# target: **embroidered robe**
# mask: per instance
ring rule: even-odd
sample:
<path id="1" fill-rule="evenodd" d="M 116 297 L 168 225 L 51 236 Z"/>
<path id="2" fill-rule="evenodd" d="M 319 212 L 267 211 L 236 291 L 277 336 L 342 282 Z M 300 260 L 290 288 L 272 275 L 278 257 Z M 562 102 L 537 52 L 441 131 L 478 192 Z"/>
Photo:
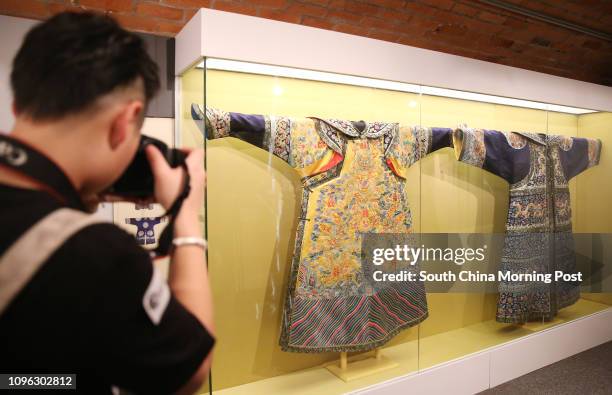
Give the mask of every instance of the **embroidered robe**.
<path id="1" fill-rule="evenodd" d="M 424 285 L 418 282 L 375 283 L 367 276 L 361 262 L 361 234 L 366 233 L 410 233 L 412 226 L 411 214 L 405 191 L 407 168 L 428 154 L 451 144 L 452 129 L 413 127 L 384 122 L 352 122 L 338 119 L 298 118 L 231 113 L 208 108 L 205 115 L 195 104 L 191 109 L 194 119 L 206 119 L 207 138 L 236 137 L 267 150 L 288 163 L 301 175 L 303 184 L 302 202 L 281 331 L 280 344 L 283 350 L 300 352 L 353 351 L 369 350 L 384 344 L 402 329 L 418 324 L 428 316 Z"/>
<path id="2" fill-rule="evenodd" d="M 454 145 L 458 160 L 484 169 L 505 179 L 509 184 L 509 207 L 507 216 L 505 240 L 499 270 L 513 274 L 531 273 L 554 275 L 557 270 L 572 274 L 576 271 L 576 264 L 572 233 L 570 196 L 568 185 L 570 179 L 598 163 L 602 142 L 594 139 L 530 133 L 502 132 L 491 130 L 457 129 L 453 135 Z M 579 299 L 579 284 L 568 282 L 515 281 L 503 279 L 499 285 L 499 297 L 496 318 L 498 322 L 513 323 L 522 323 L 532 320 L 552 320 L 560 309 L 574 304 Z"/>

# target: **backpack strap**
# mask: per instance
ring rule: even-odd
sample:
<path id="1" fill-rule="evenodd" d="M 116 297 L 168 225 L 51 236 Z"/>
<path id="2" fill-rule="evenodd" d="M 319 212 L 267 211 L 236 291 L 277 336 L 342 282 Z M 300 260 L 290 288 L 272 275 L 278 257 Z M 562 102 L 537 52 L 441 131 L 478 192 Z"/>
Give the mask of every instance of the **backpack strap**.
<path id="1" fill-rule="evenodd" d="M 33 276 L 54 253 L 59 248 L 72 236 L 82 229 L 93 224 L 106 222 L 101 218 L 68 208 L 61 208 L 47 215 L 26 231 L 17 241 L 12 244 L 0 258 L 0 316 L 16 296 L 28 283 Z"/>

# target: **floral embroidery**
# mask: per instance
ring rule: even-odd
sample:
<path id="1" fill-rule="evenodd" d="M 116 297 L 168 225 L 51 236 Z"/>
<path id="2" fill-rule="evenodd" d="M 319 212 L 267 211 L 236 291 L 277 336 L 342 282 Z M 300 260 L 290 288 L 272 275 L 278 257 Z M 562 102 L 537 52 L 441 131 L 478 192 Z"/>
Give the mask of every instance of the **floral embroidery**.
<path id="1" fill-rule="evenodd" d="M 363 135 L 370 138 L 377 138 L 387 134 L 397 127 L 398 123 L 374 122 L 367 124 Z"/>
<path id="2" fill-rule="evenodd" d="M 271 135 L 269 146 L 270 152 L 288 162 L 291 149 L 291 123 L 290 119 L 283 117 L 269 116 L 269 124 L 267 121 L 265 126 L 270 128 L 270 137 Z"/>
<path id="3" fill-rule="evenodd" d="M 587 139 L 588 147 L 588 159 L 589 167 L 591 167 L 598 164 L 599 162 L 600 153 L 601 149 L 601 141 L 598 139 Z"/>
<path id="4" fill-rule="evenodd" d="M 392 168 L 392 171 L 401 176 L 404 177 L 407 169 L 430 152 L 432 147 L 432 133 L 431 129 L 427 128 L 398 125 L 390 136 L 389 146 L 386 149 L 386 157 L 393 159 L 395 164 L 398 168 Z M 385 139 L 385 145 L 388 143 Z"/>
<path id="5" fill-rule="evenodd" d="M 459 160 L 477 167 L 482 167 L 486 156 L 486 150 L 484 140 L 484 130 L 464 129 L 455 132 L 456 136 L 458 134 L 463 136 L 458 140 L 462 140 L 462 147 Z M 456 147 L 457 143 L 455 143 Z"/>
<path id="6" fill-rule="evenodd" d="M 329 125 L 325 122 L 315 118 L 312 119 L 315 119 L 316 129 L 320 137 L 331 149 L 340 154 L 344 151 L 345 143 L 337 129 Z"/>
<path id="7" fill-rule="evenodd" d="M 212 138 L 219 138 L 226 137 L 230 135 L 230 113 L 228 112 L 209 107 L 206 107 L 206 128 L 212 132 Z"/>
<path id="8" fill-rule="evenodd" d="M 517 149 L 521 149 L 525 147 L 527 143 L 526 139 L 520 135 L 519 134 L 512 132 L 508 132 L 510 133 L 504 133 L 509 145 L 514 148 Z"/>
<path id="9" fill-rule="evenodd" d="M 307 217 L 299 226 L 294 263 L 295 283 L 288 296 L 280 344 L 284 350 L 306 352 L 369 350 L 385 343 L 401 329 L 417 324 L 427 317 L 427 307 L 423 284 L 410 282 L 376 289 L 364 278 L 364 269 L 361 263 L 361 234 L 369 232 L 406 234 L 411 231 L 411 215 L 405 195 L 405 181 L 393 175 L 384 162 L 383 139 L 353 139 L 347 141 L 341 177 L 337 167 L 332 178 L 321 174 L 308 178 L 305 183 L 302 214 Z"/>
<path id="10" fill-rule="evenodd" d="M 563 151 L 568 151 L 572 148 L 573 144 L 573 138 L 568 136 L 558 136 L 558 140 L 557 143 L 561 149 L 565 150 Z"/>
<path id="11" fill-rule="evenodd" d="M 361 246 L 361 233 L 406 233 L 411 231 L 410 211 L 403 192 L 403 183 L 393 175 L 382 160 L 382 140 L 357 140 L 348 142 L 347 158 L 350 163 L 344 165 L 342 177 L 332 180 L 318 188 L 311 198 L 308 212 L 311 220 L 307 225 L 305 236 L 309 241 L 303 244 L 302 255 L 303 264 L 311 269 L 311 275 L 315 278 L 313 286 L 303 283 L 298 285 L 299 293 L 311 295 L 332 295 L 358 292 L 362 284 L 360 256 Z"/>
<path id="12" fill-rule="evenodd" d="M 343 133 L 349 136 L 354 137 L 359 137 L 361 134 L 350 121 L 345 120 L 331 119 L 325 119 L 324 122 L 337 129 Z"/>
<path id="13" fill-rule="evenodd" d="M 315 123 L 312 119 L 305 118 L 301 119 L 293 119 L 290 123 L 288 119 L 286 124 L 291 126 L 291 153 L 289 159 L 289 164 L 296 168 L 304 168 L 322 159 L 329 150 L 328 145 L 320 137 L 315 128 Z"/>

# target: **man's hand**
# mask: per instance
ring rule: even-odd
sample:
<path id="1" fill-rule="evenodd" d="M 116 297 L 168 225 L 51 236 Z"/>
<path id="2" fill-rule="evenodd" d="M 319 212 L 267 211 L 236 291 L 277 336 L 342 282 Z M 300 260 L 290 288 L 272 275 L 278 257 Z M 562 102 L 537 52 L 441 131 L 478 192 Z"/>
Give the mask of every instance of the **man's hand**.
<path id="1" fill-rule="evenodd" d="M 184 178 L 182 167 L 172 168 L 167 162 L 158 149 L 152 145 L 146 146 L 146 153 L 153 172 L 155 189 L 154 194 L 155 201 L 159 203 L 167 210 L 174 202 L 180 193 L 183 187 L 182 183 Z M 186 163 L 190 177 L 191 192 L 183 204 L 181 209 L 181 213 L 189 211 L 191 215 L 197 216 L 203 203 L 203 197 L 206 180 L 204 168 L 204 153 L 203 149 L 191 150 L 186 159 Z"/>

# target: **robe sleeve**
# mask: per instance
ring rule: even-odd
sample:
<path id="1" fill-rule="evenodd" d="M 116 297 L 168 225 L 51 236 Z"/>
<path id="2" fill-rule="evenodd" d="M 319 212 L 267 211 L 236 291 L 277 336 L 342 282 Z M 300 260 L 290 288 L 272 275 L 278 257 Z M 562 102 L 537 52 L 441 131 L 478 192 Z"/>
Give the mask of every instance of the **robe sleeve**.
<path id="1" fill-rule="evenodd" d="M 442 128 L 431 128 L 417 127 L 405 125 L 399 125 L 398 132 L 387 153 L 387 163 L 395 173 L 401 177 L 406 178 L 407 169 L 415 163 L 430 153 L 442 148 L 452 146 L 452 129 Z"/>
<path id="2" fill-rule="evenodd" d="M 599 139 L 573 137 L 566 140 L 567 144 L 560 144 L 559 154 L 561 162 L 567 181 L 591 167 L 598 165 L 600 157 L 602 144 Z"/>
<path id="3" fill-rule="evenodd" d="M 452 129 L 446 128 L 436 128 L 412 127 L 410 132 L 414 135 L 415 147 L 409 158 L 409 166 L 420 160 L 429 154 L 442 148 L 448 147 L 452 147 Z"/>
<path id="4" fill-rule="evenodd" d="M 281 116 L 245 114 L 233 112 L 228 112 L 213 108 L 206 108 L 206 137 L 210 139 L 229 137 L 235 137 L 265 150 L 280 158 L 296 169 L 301 176 L 310 176 L 326 170 L 338 163 L 341 158 L 330 149 L 317 132 L 314 120 L 309 118 L 292 118 Z M 192 105 L 192 115 L 195 120 L 200 120 L 205 117 L 198 105 Z"/>
<path id="5" fill-rule="evenodd" d="M 457 159 L 462 162 L 488 171 L 504 179 L 512 184 L 522 180 L 528 175 L 530 167 L 530 161 L 529 146 L 525 137 L 513 132 L 508 133 L 492 130 L 460 128 L 453 132 L 453 144 Z"/>

